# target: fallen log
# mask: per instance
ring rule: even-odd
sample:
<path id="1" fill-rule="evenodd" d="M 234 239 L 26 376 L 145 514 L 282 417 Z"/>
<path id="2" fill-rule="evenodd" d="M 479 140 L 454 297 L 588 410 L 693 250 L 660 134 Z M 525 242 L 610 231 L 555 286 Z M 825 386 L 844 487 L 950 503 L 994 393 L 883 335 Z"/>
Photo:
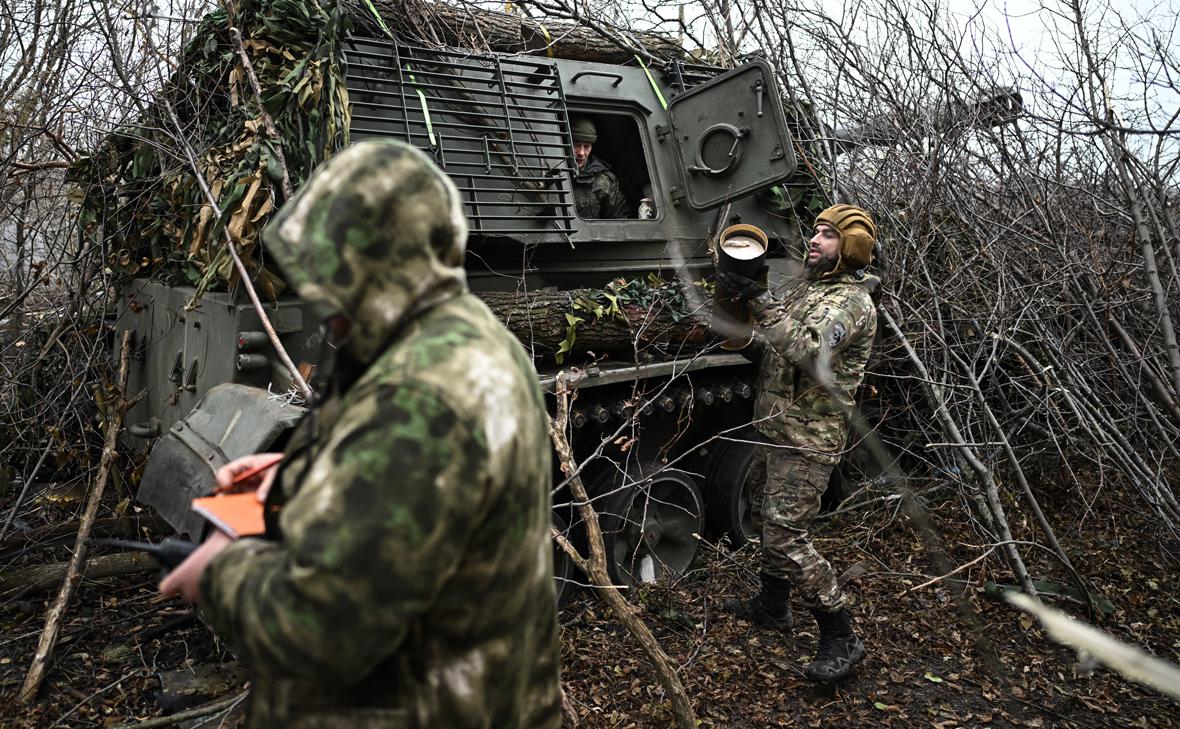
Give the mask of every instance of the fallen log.
<path id="1" fill-rule="evenodd" d="M 159 535 L 170 534 L 174 530 L 161 518 L 152 514 L 96 519 L 91 530 L 91 537 L 100 537 L 143 538 L 147 535 Z M 50 546 L 59 543 L 64 539 L 72 539 L 80 527 L 80 522 L 75 520 L 63 523 L 55 524 L 23 532 L 15 532 L 0 543 L 0 559 L 20 549 Z"/>
<path id="2" fill-rule="evenodd" d="M 5 572 L 0 578 L 0 600 L 13 599 L 25 595 L 49 590 L 60 585 L 69 567 L 69 563 L 54 563 Z M 82 579 L 90 580 L 159 570 L 159 566 L 151 556 L 143 553 L 121 553 L 90 558 L 80 573 Z"/>
<path id="3" fill-rule="evenodd" d="M 512 53 L 534 53 L 567 59 L 616 64 L 634 62 L 637 50 L 625 48 L 587 25 L 574 22 L 549 19 L 539 20 L 518 15 L 478 9 L 470 5 L 449 5 L 442 3 L 423 3 L 404 0 L 373 0 L 387 27 L 400 30 L 420 40 L 429 40 L 445 45 Z M 651 32 L 627 31 L 625 38 L 654 57 L 684 60 L 685 51 L 674 38 Z M 362 4 L 357 4 L 354 14 L 362 23 L 371 15 Z"/>
<path id="4" fill-rule="evenodd" d="M 583 320 L 576 324 L 571 351 L 600 353 L 608 351 L 657 348 L 682 353 L 690 353 L 703 349 L 715 339 L 706 325 L 707 315 L 683 315 L 666 306 L 658 304 L 648 307 L 632 304 L 619 304 L 618 314 L 595 316 L 593 311 L 574 308 L 576 302 L 589 300 L 602 293 L 598 288 L 552 292 L 530 292 L 527 296 L 514 293 L 478 293 L 479 297 L 529 350 L 542 354 L 557 353 L 571 332 L 568 315 Z"/>

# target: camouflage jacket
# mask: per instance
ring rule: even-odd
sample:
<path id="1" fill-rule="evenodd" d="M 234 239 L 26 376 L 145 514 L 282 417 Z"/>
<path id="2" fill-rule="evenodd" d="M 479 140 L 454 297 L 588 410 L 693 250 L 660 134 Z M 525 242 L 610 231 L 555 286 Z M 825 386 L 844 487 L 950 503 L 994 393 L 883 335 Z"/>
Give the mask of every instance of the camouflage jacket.
<path id="1" fill-rule="evenodd" d="M 875 276 L 848 272 L 817 282 L 800 281 L 780 300 L 754 301 L 755 339 L 763 346 L 755 411 L 755 428 L 774 443 L 795 446 L 805 458 L 823 464 L 838 464 L 847 442 L 847 416 L 853 406 L 855 393 L 862 380 L 876 330 L 877 313 L 869 292 L 880 282 Z M 817 377 L 830 377 L 826 388 Z"/>
<path id="2" fill-rule="evenodd" d="M 590 157 L 585 167 L 573 179 L 573 191 L 578 215 L 585 219 L 619 219 L 635 217 L 630 212 L 627 200 L 622 193 L 618 179 L 607 164 L 594 157 Z"/>
<path id="3" fill-rule="evenodd" d="M 353 335 L 341 348 L 356 375 L 312 411 L 293 435 L 275 487 L 287 498 L 279 518 L 281 541 L 239 539 L 210 562 L 201 584 L 203 614 L 252 670 L 251 727 L 533 727 L 556 728 L 560 723 L 557 627 L 549 531 L 551 470 L 543 400 L 530 362 L 520 345 L 483 304 L 463 289 L 462 243 L 466 230 L 454 187 L 419 154 L 402 145 L 365 142 L 331 160 L 282 211 L 265 235 L 268 248 L 303 299 L 351 318 Z"/>

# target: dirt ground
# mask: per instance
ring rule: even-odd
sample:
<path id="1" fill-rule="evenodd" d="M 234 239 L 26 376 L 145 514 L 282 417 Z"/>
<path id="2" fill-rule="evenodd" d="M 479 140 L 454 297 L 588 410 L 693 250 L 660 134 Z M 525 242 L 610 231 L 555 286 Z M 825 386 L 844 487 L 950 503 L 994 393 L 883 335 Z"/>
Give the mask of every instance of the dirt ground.
<path id="1" fill-rule="evenodd" d="M 852 678 L 837 686 L 817 687 L 804 680 L 800 668 L 815 651 L 815 625 L 804 612 L 793 637 L 765 631 L 726 615 L 720 608 L 723 599 L 755 589 L 756 552 L 706 545 L 694 569 L 673 584 L 648 586 L 631 596 L 668 653 L 678 663 L 701 726 L 746 728 L 790 726 L 1059 727 L 1180 726 L 1180 704 L 1098 667 L 1079 665 L 1076 654 L 1049 641 L 1040 627 L 1016 609 L 983 594 L 986 581 L 1012 582 L 995 554 L 954 575 L 962 581 L 924 584 L 938 573 L 920 532 L 886 491 L 860 494 L 854 501 L 871 503 L 822 518 L 816 544 L 848 579 L 847 587 L 869 655 Z M 153 592 L 155 576 L 146 574 L 83 584 L 69 614 L 54 663 L 36 704 L 24 708 L 13 702 L 42 628 L 49 593 L 6 599 L 0 606 L 0 725 L 7 727 L 110 726 L 158 717 L 159 674 L 233 660 L 230 652 L 219 645 L 178 601 L 158 601 Z M 1075 494 L 1048 494 L 1045 506 L 1077 568 L 1116 610 L 1098 620 L 1101 627 L 1168 660 L 1180 663 L 1180 580 L 1176 568 L 1176 544 L 1157 533 L 1130 500 L 1108 491 L 1084 501 Z M 670 727 L 669 707 L 638 646 L 602 604 L 581 590 L 561 612 L 564 686 L 582 727 Z M 928 495 L 927 515 L 953 567 L 981 555 L 980 540 L 956 494 Z M 68 558 L 68 544 L 1 551 L 0 570 Z M 1035 578 L 1063 581 L 1062 570 L 1038 550 L 1026 549 Z M 1015 520 L 1016 539 L 1033 537 L 1032 526 Z M 1085 614 L 1079 603 L 1055 602 L 1076 615 Z M 243 690 L 239 681 L 223 694 L 230 698 Z M 218 717 L 202 726 L 234 725 Z"/>

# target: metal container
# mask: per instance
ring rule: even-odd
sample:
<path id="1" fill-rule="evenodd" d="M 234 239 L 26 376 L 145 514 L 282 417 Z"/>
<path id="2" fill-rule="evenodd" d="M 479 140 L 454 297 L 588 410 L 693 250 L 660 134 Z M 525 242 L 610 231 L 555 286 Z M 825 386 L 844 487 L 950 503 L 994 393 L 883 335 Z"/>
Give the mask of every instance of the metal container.
<path id="1" fill-rule="evenodd" d="M 756 226 L 745 224 L 737 224 L 726 228 L 720 235 L 714 248 L 714 258 L 717 271 L 732 273 L 766 283 L 766 274 L 763 270 L 768 246 L 768 238 L 765 232 Z M 753 335 L 753 318 L 749 302 L 735 297 L 734 292 L 726 291 L 720 283 L 714 288 L 714 328 L 728 337 L 721 347 L 730 350 L 740 350 L 749 344 Z"/>
<path id="2" fill-rule="evenodd" d="M 721 234 L 715 249 L 718 272 L 729 272 L 752 278 L 758 276 L 765 260 L 768 244 L 767 234 L 756 226 L 745 224 L 736 224 L 725 229 Z"/>

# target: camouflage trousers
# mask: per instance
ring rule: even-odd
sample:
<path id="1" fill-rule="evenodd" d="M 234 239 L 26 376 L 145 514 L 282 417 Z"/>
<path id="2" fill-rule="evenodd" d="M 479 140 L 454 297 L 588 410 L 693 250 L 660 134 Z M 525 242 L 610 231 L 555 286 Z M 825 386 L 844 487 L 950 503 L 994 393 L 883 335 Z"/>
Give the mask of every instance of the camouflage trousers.
<path id="1" fill-rule="evenodd" d="M 844 606 L 845 600 L 830 563 L 816 551 L 808 536 L 808 529 L 820 509 L 822 495 L 826 489 L 833 466 L 814 463 L 788 448 L 763 445 L 758 448 L 749 476 L 751 489 L 751 513 L 754 530 L 761 535 L 762 549 L 761 570 L 769 575 L 789 580 L 807 607 L 834 611 Z"/>

